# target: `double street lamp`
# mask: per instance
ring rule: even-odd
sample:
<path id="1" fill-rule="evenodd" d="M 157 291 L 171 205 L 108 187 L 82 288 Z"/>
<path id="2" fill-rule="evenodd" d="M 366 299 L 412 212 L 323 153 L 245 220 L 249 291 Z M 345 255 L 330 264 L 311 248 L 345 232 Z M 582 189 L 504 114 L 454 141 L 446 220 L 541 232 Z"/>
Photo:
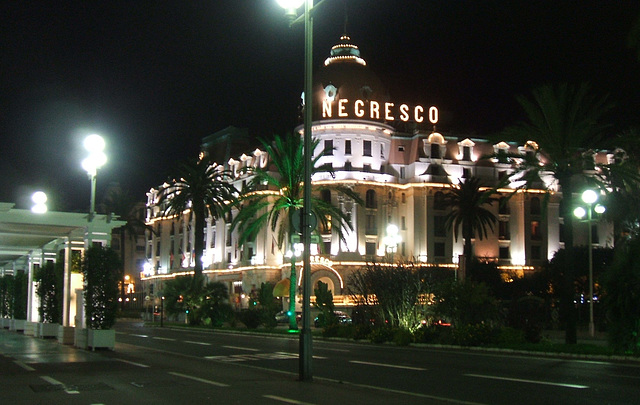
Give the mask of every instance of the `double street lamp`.
<path id="1" fill-rule="evenodd" d="M 593 287 L 593 260 L 592 245 L 593 241 L 592 232 L 592 224 L 597 218 L 593 219 L 593 212 L 600 214 L 605 213 L 605 206 L 596 203 L 598 199 L 598 194 L 596 191 L 588 189 L 583 192 L 581 197 L 583 202 L 586 204 L 586 208 L 579 205 L 574 211 L 574 214 L 577 218 L 582 219 L 586 216 L 584 220 L 588 225 L 588 272 L 589 294 L 589 333 L 591 337 L 595 336 L 594 310 Z"/>

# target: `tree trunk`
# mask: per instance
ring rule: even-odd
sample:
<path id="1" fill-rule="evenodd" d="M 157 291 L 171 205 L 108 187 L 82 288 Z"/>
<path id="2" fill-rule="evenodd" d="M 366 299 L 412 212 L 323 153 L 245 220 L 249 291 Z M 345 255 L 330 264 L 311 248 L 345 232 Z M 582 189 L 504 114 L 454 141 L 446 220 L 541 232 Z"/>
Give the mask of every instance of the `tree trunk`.
<path id="1" fill-rule="evenodd" d="M 296 255 L 292 254 L 291 262 L 290 281 L 289 306 L 289 330 L 297 330 L 296 307 L 296 292 L 297 280 L 296 273 L 295 256 Z"/>
<path id="2" fill-rule="evenodd" d="M 559 178 L 559 183 L 562 191 L 564 203 L 563 207 L 565 252 L 566 258 L 564 276 L 562 279 L 562 294 L 560 302 L 561 313 L 565 314 L 565 343 L 570 344 L 577 344 L 577 316 L 574 301 L 575 290 L 574 285 L 576 274 L 573 257 L 574 253 L 573 224 L 573 185 L 570 177 Z"/>
<path id="3" fill-rule="evenodd" d="M 204 232 L 206 224 L 205 217 L 205 207 L 203 203 L 196 204 L 194 201 L 193 206 L 193 213 L 195 217 L 194 243 L 195 255 L 194 273 L 193 286 L 195 291 L 201 288 L 203 283 L 203 267 L 202 262 L 204 246 Z M 189 259 L 191 256 L 191 252 L 187 252 Z"/>

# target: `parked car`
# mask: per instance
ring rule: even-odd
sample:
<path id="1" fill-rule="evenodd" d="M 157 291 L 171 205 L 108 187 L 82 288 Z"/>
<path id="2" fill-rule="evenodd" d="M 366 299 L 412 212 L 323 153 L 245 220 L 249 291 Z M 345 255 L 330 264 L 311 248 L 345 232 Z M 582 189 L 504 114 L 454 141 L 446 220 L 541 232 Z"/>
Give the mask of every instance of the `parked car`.
<path id="1" fill-rule="evenodd" d="M 352 323 L 352 319 L 346 312 L 340 311 L 334 311 L 334 316 L 336 317 L 339 324 L 350 324 Z M 314 325 L 317 329 L 317 327 L 321 327 L 321 316 L 324 314 L 319 314 L 321 315 L 316 316 L 314 320 Z"/>
<path id="2" fill-rule="evenodd" d="M 277 323 L 281 323 L 288 324 L 289 322 L 289 316 L 288 311 L 280 311 L 275 315 L 275 319 Z M 301 319 L 301 314 L 297 312 L 296 316 L 296 320 L 298 323 Z"/>

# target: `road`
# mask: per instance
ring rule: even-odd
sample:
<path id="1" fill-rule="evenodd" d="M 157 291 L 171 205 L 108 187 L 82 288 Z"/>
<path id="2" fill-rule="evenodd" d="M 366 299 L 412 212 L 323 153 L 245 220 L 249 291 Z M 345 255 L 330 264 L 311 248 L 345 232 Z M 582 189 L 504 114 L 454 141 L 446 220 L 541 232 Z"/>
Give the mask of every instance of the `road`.
<path id="1" fill-rule="evenodd" d="M 144 326 L 139 322 L 117 324 L 117 345 L 115 351 L 88 352 L 76 349 L 78 361 L 61 362 L 28 356 L 28 349 L 22 349 L 23 353 L 11 353 L 11 342 L 2 335 L 0 342 L 1 392 L 10 393 L 12 402 L 4 402 L 0 394 L 0 403 L 30 403 L 101 404 L 191 403 L 203 401 L 217 403 L 268 403 L 326 404 L 338 401 L 353 404 L 425 403 L 430 404 L 639 404 L 640 363 L 623 363 L 515 355 L 492 352 L 367 344 L 315 339 L 313 345 L 313 383 L 297 382 L 298 340 L 294 338 L 223 332 L 204 332 Z M 20 393 L 28 395 L 31 402 L 20 402 Z"/>

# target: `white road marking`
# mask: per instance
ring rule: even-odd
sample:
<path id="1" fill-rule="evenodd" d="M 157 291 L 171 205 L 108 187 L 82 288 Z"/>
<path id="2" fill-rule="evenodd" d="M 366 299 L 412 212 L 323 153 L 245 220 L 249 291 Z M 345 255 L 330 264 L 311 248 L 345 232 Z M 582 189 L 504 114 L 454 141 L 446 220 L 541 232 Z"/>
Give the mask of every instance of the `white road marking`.
<path id="1" fill-rule="evenodd" d="M 312 405 L 312 404 L 292 399 L 282 397 L 273 395 L 263 395 L 263 397 L 290 404 L 305 405 Z"/>
<path id="2" fill-rule="evenodd" d="M 153 337 L 153 339 L 167 341 L 176 341 L 176 339 L 174 338 L 157 337 L 156 337 Z"/>
<path id="3" fill-rule="evenodd" d="M 376 366 L 394 368 L 410 370 L 419 371 L 426 371 L 426 369 L 425 368 L 421 368 L 408 366 L 394 365 L 390 364 L 376 363 L 370 362 L 358 361 L 352 360 L 354 361 L 350 361 L 350 363 Z"/>
<path id="4" fill-rule="evenodd" d="M 145 368 L 147 368 L 151 366 L 140 363 L 130 361 L 122 359 L 115 359 L 115 360 L 129 364 L 140 367 Z"/>
<path id="5" fill-rule="evenodd" d="M 63 383 L 51 377 L 45 376 L 40 376 L 40 378 L 53 385 L 59 385 L 63 387 L 64 391 L 68 394 L 79 394 L 79 391 L 70 389 Z"/>
<path id="6" fill-rule="evenodd" d="M 490 376 L 474 374 L 464 374 L 465 376 L 472 377 L 497 380 L 506 381 L 527 383 L 534 384 L 547 385 L 578 389 L 585 389 L 589 388 L 589 386 L 573 384 L 559 383 L 543 381 L 521 379 L 505 377 L 495 376 Z"/>
<path id="7" fill-rule="evenodd" d="M 131 334 L 131 336 L 146 338 L 150 337 L 148 335 L 138 334 Z"/>
<path id="8" fill-rule="evenodd" d="M 35 369 L 20 361 L 15 361 L 13 362 L 22 368 L 27 371 L 34 371 Z"/>
<path id="9" fill-rule="evenodd" d="M 175 372 L 169 372 L 169 374 L 200 382 L 220 387 L 227 387 L 230 385 L 226 384 L 217 382 L 210 380 L 204 379 L 197 377 L 183 374 Z"/>
<path id="10" fill-rule="evenodd" d="M 191 341 L 184 341 L 184 343 L 194 344 L 198 345 L 209 346 L 212 344 L 210 343 L 205 342 Z"/>
<path id="11" fill-rule="evenodd" d="M 222 347 L 230 349 L 242 350 L 249 351 L 257 352 L 260 351 L 259 349 L 243 347 L 233 346 L 222 346 Z"/>

